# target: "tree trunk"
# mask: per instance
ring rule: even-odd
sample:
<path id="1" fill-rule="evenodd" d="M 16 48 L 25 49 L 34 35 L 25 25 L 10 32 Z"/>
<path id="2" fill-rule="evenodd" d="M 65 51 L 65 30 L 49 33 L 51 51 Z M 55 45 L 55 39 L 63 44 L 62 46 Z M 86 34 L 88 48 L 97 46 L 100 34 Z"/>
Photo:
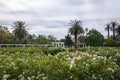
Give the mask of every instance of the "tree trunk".
<path id="1" fill-rule="evenodd" d="M 75 47 L 77 50 L 77 34 L 74 34 L 75 38 Z"/>
<path id="2" fill-rule="evenodd" d="M 108 40 L 109 38 L 109 28 L 108 30 Z"/>
<path id="3" fill-rule="evenodd" d="M 113 27 L 113 38 L 115 41 L 115 27 Z"/>

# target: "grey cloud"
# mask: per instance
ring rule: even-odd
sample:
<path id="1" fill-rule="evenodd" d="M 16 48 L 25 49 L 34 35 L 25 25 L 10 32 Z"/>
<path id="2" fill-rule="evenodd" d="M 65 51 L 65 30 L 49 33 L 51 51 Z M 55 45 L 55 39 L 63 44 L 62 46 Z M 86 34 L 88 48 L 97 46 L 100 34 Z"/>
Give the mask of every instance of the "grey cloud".
<path id="1" fill-rule="evenodd" d="M 77 19 L 79 19 L 83 21 L 83 24 L 82 24 L 84 28 L 87 27 L 90 29 L 92 28 L 96 28 L 97 29 L 104 34 L 105 34 L 104 30 L 105 24 L 112 21 L 116 21 L 120 22 L 120 14 L 119 16 L 120 10 L 119 12 L 120 4 L 120 0 L 51 0 L 51 3 L 49 3 L 49 0 L 30 0 L 32 1 L 26 0 L 9 0 L 9 2 L 11 1 L 15 1 L 26 9 L 22 10 L 18 10 L 10 8 L 10 5 L 8 5 L 4 2 L 8 0 L 3 1 L 1 0 L 0 3 L 0 16 L 1 16 L 0 20 L 0 24 L 3 25 L 11 25 L 14 21 L 18 20 L 22 20 L 25 21 L 28 26 L 31 29 L 34 29 L 34 34 L 35 33 L 37 34 L 41 33 L 39 31 L 39 29 L 43 29 L 41 28 L 48 30 L 49 33 L 53 34 L 57 35 L 57 31 L 56 33 L 55 30 L 56 28 L 59 32 L 59 29 L 67 29 L 71 26 L 68 26 L 70 20 Z M 63 34 L 58 35 L 60 36 L 65 36 L 66 32 L 67 31 L 63 31 Z M 44 35 L 47 32 L 44 30 L 40 30 Z M 45 2 L 42 4 L 41 1 Z M 32 30 L 29 32 L 33 33 Z M 33 28 L 38 28 L 36 29 Z M 54 31 L 51 30 L 53 29 Z M 42 7 L 40 6 L 42 5 Z M 3 17 L 4 16 L 6 17 Z M 5 19 L 7 20 L 4 20 Z M 36 30 L 38 31 L 35 31 Z"/>
<path id="2" fill-rule="evenodd" d="M 83 0 L 61 0 L 63 4 L 66 4 L 70 6 L 75 6 L 79 5 L 84 4 Z"/>
<path id="3" fill-rule="evenodd" d="M 32 27 L 37 26 L 44 26 L 49 29 L 50 28 L 63 28 L 68 27 L 67 22 L 61 21 L 54 21 L 40 20 L 35 20 L 31 21 L 28 21 L 29 26 L 28 24 L 28 26 Z"/>

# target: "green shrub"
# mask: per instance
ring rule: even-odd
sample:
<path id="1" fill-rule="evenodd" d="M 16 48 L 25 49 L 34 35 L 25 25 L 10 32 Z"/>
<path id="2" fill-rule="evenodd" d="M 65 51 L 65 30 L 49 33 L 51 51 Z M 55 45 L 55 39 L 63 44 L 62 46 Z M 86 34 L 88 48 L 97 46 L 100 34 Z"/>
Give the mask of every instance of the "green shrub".
<path id="1" fill-rule="evenodd" d="M 17 52 L 26 53 L 31 53 L 29 54 L 37 53 L 41 53 L 42 52 L 41 48 L 37 47 L 6 47 L 4 48 L 0 48 L 0 54 L 8 53 L 12 53 L 12 54 Z"/>
<path id="2" fill-rule="evenodd" d="M 110 39 L 111 40 L 107 40 L 105 43 L 105 47 L 106 46 L 114 47 L 119 45 L 118 44 L 116 40 Z"/>
<path id="3" fill-rule="evenodd" d="M 80 51 L 85 52 L 89 49 L 87 48 L 78 48 L 77 50 Z"/>
<path id="4" fill-rule="evenodd" d="M 64 48 L 56 47 L 44 47 L 42 48 L 43 54 L 44 52 L 47 56 L 49 54 L 54 55 L 59 54 L 57 53 L 62 52 L 66 50 Z"/>

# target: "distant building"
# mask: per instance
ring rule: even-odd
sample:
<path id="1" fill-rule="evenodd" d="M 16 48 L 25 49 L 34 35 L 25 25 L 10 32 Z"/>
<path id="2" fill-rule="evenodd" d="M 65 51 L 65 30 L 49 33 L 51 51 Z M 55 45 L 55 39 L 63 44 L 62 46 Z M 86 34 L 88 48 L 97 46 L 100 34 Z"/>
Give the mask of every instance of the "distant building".
<path id="1" fill-rule="evenodd" d="M 78 47 L 86 47 L 86 44 L 84 43 L 79 43 L 81 42 L 77 43 Z"/>
<path id="2" fill-rule="evenodd" d="M 65 46 L 64 42 L 51 42 L 51 45 L 54 47 L 65 47 Z M 86 47 L 86 44 L 84 43 L 77 43 L 78 47 Z"/>
<path id="3" fill-rule="evenodd" d="M 65 46 L 64 42 L 51 42 L 52 46 L 55 47 L 65 47 Z"/>

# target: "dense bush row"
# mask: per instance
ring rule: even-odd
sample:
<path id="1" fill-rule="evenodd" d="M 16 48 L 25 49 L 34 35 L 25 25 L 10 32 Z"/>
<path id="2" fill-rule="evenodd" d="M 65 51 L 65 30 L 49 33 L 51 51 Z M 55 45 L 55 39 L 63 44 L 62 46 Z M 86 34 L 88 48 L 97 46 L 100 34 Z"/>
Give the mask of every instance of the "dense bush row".
<path id="1" fill-rule="evenodd" d="M 43 53 L 47 55 L 49 54 L 54 55 L 60 52 L 62 52 L 66 50 L 64 48 L 56 47 L 8 47 L 6 48 L 0 48 L 0 54 L 4 54 L 8 53 L 12 54 L 18 52 L 22 53 L 26 53 L 27 55 L 27 53 L 31 54 L 36 53 Z"/>
<path id="2" fill-rule="evenodd" d="M 8 52 L 0 54 L 0 80 L 23 80 L 120 80 L 120 48 L 99 48 L 95 47 L 97 48 L 81 48 L 77 49 L 79 50 L 78 52 L 74 52 L 74 50 L 70 52 L 69 51 L 71 50 L 67 49 L 67 51 L 61 52 L 53 56 L 50 54 L 45 55 L 42 51 L 42 49 L 41 48 L 40 52 L 36 49 L 38 48 L 30 48 L 35 50 L 37 51 L 31 54 L 28 54 L 28 52 L 24 52 L 25 49 L 25 51 L 32 51 L 28 48 L 22 49 L 21 47 L 20 50 L 23 50 L 23 51 L 17 51 L 13 53 L 15 54 L 10 54 L 13 52 Z M 0 51 L 5 50 L 11 51 L 7 48 L 2 48 L 4 49 L 0 49 Z M 47 49 L 46 51 L 50 50 L 46 48 Z M 15 50 L 13 49 L 11 48 L 11 50 Z M 57 49 L 59 48 L 54 48 Z M 45 48 L 44 49 L 45 51 Z M 54 49 L 53 50 L 54 52 Z"/>
<path id="3" fill-rule="evenodd" d="M 112 39 L 107 40 L 104 44 L 104 46 L 115 47 L 119 47 L 120 46 L 120 42 Z"/>

